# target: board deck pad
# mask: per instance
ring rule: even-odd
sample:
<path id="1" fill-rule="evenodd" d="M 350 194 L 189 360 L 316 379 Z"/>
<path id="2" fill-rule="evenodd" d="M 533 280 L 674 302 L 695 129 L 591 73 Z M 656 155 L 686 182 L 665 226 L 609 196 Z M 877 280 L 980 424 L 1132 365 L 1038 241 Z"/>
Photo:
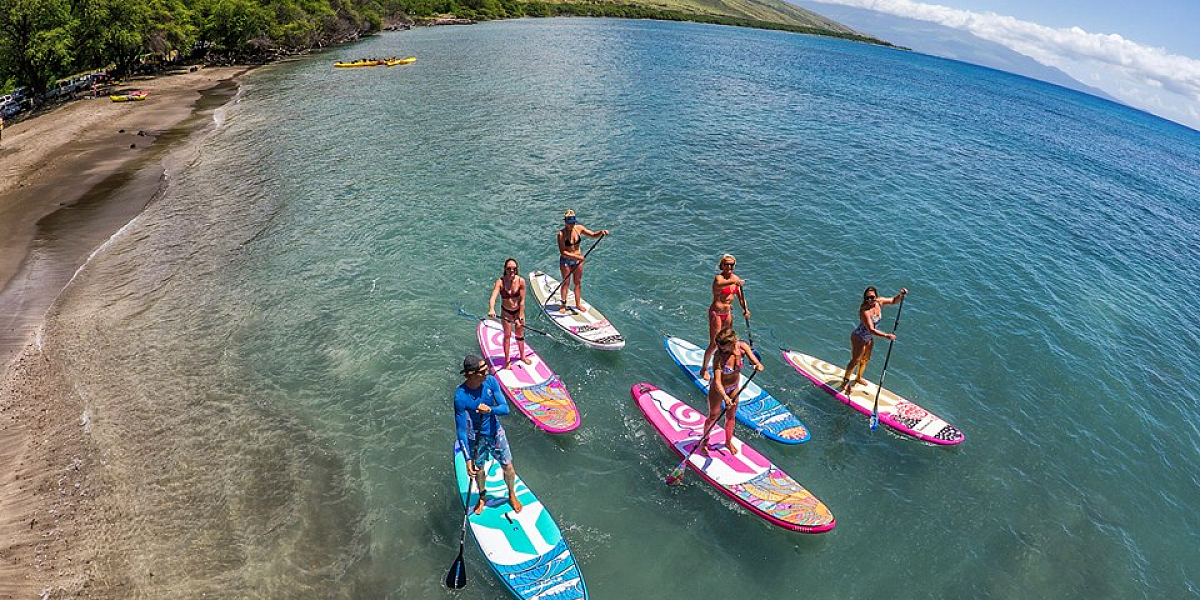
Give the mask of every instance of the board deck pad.
<path id="1" fill-rule="evenodd" d="M 481 350 L 500 386 L 512 403 L 532 420 L 537 427 L 552 433 L 562 433 L 576 429 L 580 424 L 580 414 L 564 383 L 546 364 L 526 341 L 525 348 L 525 357 L 531 361 L 527 365 L 517 358 L 518 349 L 515 337 L 510 338 L 510 368 L 504 370 L 503 329 L 499 322 L 488 319 L 479 321 L 477 334 Z"/>
<path id="2" fill-rule="evenodd" d="M 966 437 L 961 431 L 925 409 L 884 388 L 879 394 L 878 404 L 879 422 L 902 434 L 940 445 L 955 445 L 961 443 Z M 813 383 L 848 406 L 870 417 L 879 386 L 871 381 L 854 386 L 849 397 L 843 394 L 839 390 L 845 372 L 843 368 L 799 352 L 783 350 L 784 360 Z"/>
<path id="3" fill-rule="evenodd" d="M 480 514 L 469 514 L 468 523 L 472 534 L 487 561 L 506 588 L 517 598 L 533 600 L 584 600 L 588 598 L 587 590 L 577 563 L 557 525 L 545 507 L 517 474 L 514 488 L 523 508 L 519 513 L 512 510 L 501 467 L 497 461 L 489 459 L 483 467 L 486 471 L 486 506 Z M 473 490 L 466 469 L 466 457 L 459 441 L 454 445 L 454 469 L 459 496 L 465 510 L 473 510 L 479 498 L 478 490 Z"/>
<path id="4" fill-rule="evenodd" d="M 593 306 L 587 306 L 588 310 L 584 312 L 574 309 L 575 299 L 573 290 L 568 289 L 567 304 L 570 308 L 565 312 L 560 312 L 561 305 L 560 292 L 555 292 L 559 285 L 558 281 L 546 273 L 539 271 L 529 272 L 529 285 L 541 309 L 555 325 L 572 338 L 592 348 L 606 350 L 619 350 L 625 346 L 625 340 L 618 330 Z M 554 297 L 549 297 L 554 292 Z"/>
<path id="5" fill-rule="evenodd" d="M 812 435 L 802 422 L 776 399 L 754 382 L 750 382 L 741 395 L 736 412 L 736 417 L 739 422 L 772 440 L 787 444 L 797 444 L 807 441 Z M 703 359 L 704 349 L 680 338 L 668 336 L 665 341 L 666 349 L 674 360 L 685 372 L 702 393 L 708 394 L 709 382 L 702 379 L 700 375 L 700 367 Z M 739 388 L 747 382 L 746 375 L 740 375 Z"/>
<path id="6" fill-rule="evenodd" d="M 770 523 L 791 530 L 807 533 L 821 533 L 834 528 L 836 522 L 831 512 L 823 503 L 786 473 L 736 437 L 728 441 L 719 423 L 712 428 L 707 443 L 707 455 L 700 449 L 688 458 L 689 467 L 736 502 Z M 644 415 L 680 458 L 686 456 L 698 443 L 703 433 L 705 415 L 651 384 L 639 383 L 631 387 L 631 394 Z M 736 455 L 728 450 L 729 443 L 738 451 Z"/>

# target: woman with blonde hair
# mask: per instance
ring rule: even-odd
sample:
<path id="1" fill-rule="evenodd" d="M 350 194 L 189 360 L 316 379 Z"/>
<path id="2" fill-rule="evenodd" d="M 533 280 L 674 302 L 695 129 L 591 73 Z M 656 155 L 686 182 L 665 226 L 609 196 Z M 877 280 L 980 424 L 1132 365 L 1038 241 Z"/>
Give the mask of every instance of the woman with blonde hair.
<path id="1" fill-rule="evenodd" d="M 575 213 L 571 208 L 564 212 L 564 227 L 557 232 L 557 243 L 560 254 L 559 264 L 562 281 L 560 285 L 561 297 L 559 312 L 564 313 L 568 310 L 567 305 L 567 298 L 570 284 L 567 279 L 573 279 L 573 286 L 575 298 L 575 307 L 580 313 L 588 310 L 583 302 L 581 294 L 581 281 L 583 270 L 584 255 L 581 251 L 582 236 L 597 238 L 608 235 L 610 231 L 606 229 L 593 231 L 578 223 Z"/>
<path id="2" fill-rule="evenodd" d="M 755 370 L 761 371 L 765 368 L 755 355 L 749 345 L 739 341 L 736 332 L 728 327 L 721 330 L 716 337 L 717 349 L 713 356 L 713 374 L 708 393 L 708 413 L 702 431 L 708 432 L 720 415 L 722 406 L 727 407 L 724 428 L 726 449 L 732 454 L 737 454 L 738 450 L 732 444 L 733 433 L 739 394 L 740 375 L 746 357 L 753 363 Z"/>
<path id="3" fill-rule="evenodd" d="M 745 318 L 749 319 L 750 315 L 743 291 L 745 281 L 733 273 L 736 266 L 736 258 L 730 254 L 723 254 L 718 264 L 719 271 L 714 277 L 711 288 L 712 294 L 712 301 L 708 310 L 709 343 L 701 365 L 701 376 L 704 381 L 709 379 L 709 362 L 718 345 L 717 340 L 718 333 L 725 328 L 731 328 L 733 321 L 732 313 L 733 299 L 737 297 Z"/>

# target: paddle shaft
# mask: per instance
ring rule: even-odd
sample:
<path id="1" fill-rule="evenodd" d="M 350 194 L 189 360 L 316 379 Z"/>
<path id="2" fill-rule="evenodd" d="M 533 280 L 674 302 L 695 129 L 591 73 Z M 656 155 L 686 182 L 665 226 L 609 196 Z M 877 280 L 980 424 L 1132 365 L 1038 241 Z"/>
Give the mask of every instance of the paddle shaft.
<path id="1" fill-rule="evenodd" d="M 450 567 L 445 579 L 446 587 L 450 589 L 460 589 L 465 587 L 466 581 L 465 562 L 464 555 L 465 537 L 471 509 L 470 500 L 475 487 L 475 475 L 468 472 L 468 492 L 465 504 L 463 521 L 460 533 L 460 546 L 457 557 Z M 475 454 L 474 447 L 471 451 L 471 458 L 469 462 L 474 463 Z M 476 444 L 479 438 L 479 430 L 476 429 Z"/>
<path id="2" fill-rule="evenodd" d="M 894 338 L 889 341 L 889 346 L 888 351 L 885 357 L 885 361 L 878 385 L 873 405 L 870 427 L 873 431 L 878 425 L 878 402 L 883 386 L 893 346 L 895 341 L 894 336 L 898 329 L 898 325 L 904 302 L 905 296 L 902 294 L 892 332 Z"/>
<path id="3" fill-rule="evenodd" d="M 745 313 L 749 313 L 748 305 L 748 301 L 746 298 L 744 286 L 740 286 L 742 295 L 741 296 L 744 312 L 744 316 L 747 328 L 747 335 L 749 343 L 752 349 L 754 348 L 754 344 L 750 321 L 750 317 Z M 755 351 L 757 356 L 758 356 L 757 351 Z"/>
<path id="4" fill-rule="evenodd" d="M 684 458 L 680 465 L 672 473 L 679 470 L 681 478 L 683 472 L 682 470 L 686 465 L 691 457 L 697 450 L 705 445 L 712 430 L 729 409 L 729 403 L 726 403 L 719 415 L 704 431 L 699 441 Z M 736 392 L 735 397 L 739 397 L 759 371 L 756 369 L 750 375 L 740 389 Z M 732 443 L 728 439 L 727 444 Z"/>
<path id="5" fill-rule="evenodd" d="M 481 321 L 489 319 L 498 320 L 498 319 L 491 317 L 481 317 L 472 313 L 470 313 L 459 307 L 458 310 L 460 315 L 469 318 Z M 554 338 L 552 335 L 544 331 L 525 325 L 524 324 L 524 329 L 545 336 Z M 511 323 L 516 323 L 511 319 L 503 319 Z"/>
<path id="6" fill-rule="evenodd" d="M 574 272 L 587 258 L 590 254 L 607 235 L 601 234 L 592 245 L 584 254 L 582 259 L 577 263 L 569 268 L 568 273 L 555 289 L 547 296 L 547 300 L 553 299 L 560 290 L 566 283 Z M 546 312 L 545 310 L 540 312 Z"/>

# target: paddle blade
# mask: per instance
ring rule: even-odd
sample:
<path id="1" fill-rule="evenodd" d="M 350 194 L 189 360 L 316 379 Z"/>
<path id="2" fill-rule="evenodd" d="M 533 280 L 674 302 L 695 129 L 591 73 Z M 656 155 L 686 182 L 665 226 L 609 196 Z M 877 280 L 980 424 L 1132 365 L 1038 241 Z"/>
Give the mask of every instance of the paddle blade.
<path id="1" fill-rule="evenodd" d="M 687 460 L 685 457 L 685 460 L 678 465 L 666 478 L 665 483 L 669 486 L 675 486 L 681 483 L 686 470 Z"/>
<path id="2" fill-rule="evenodd" d="M 447 588 L 456 590 L 465 587 L 466 581 L 465 565 L 461 548 L 460 553 L 450 568 L 445 579 L 445 584 Z"/>
<path id="3" fill-rule="evenodd" d="M 877 414 L 873 414 L 870 420 L 869 425 L 870 430 L 874 431 L 878 428 L 879 422 L 879 418 Z"/>

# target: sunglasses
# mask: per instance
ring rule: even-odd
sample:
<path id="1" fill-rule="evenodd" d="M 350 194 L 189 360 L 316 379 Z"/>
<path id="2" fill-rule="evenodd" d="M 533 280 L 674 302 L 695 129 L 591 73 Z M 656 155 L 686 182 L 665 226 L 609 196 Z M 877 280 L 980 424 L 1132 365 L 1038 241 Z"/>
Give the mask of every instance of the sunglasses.
<path id="1" fill-rule="evenodd" d="M 504 267 L 504 271 L 508 272 L 509 271 L 515 272 L 518 271 L 518 267 Z"/>
<path id="2" fill-rule="evenodd" d="M 875 301 L 877 298 L 877 296 L 872 296 L 874 295 L 870 296 L 866 296 L 865 299 L 865 300 L 870 301 Z"/>
<path id="3" fill-rule="evenodd" d="M 723 268 L 727 267 L 733 269 L 731 268 L 735 268 L 735 263 L 730 263 L 726 262 L 728 263 L 722 263 L 721 266 Z"/>

